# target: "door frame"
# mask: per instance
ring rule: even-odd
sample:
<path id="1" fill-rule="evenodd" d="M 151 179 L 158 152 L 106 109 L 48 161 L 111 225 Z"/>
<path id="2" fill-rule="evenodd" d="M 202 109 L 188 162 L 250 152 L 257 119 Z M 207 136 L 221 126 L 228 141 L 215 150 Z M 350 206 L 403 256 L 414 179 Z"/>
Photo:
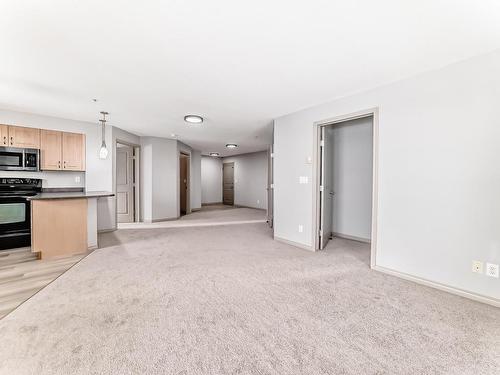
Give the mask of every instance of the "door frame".
<path id="1" fill-rule="evenodd" d="M 134 200 L 133 204 L 134 210 L 134 222 L 140 222 L 141 220 L 140 214 L 141 210 L 140 203 L 141 186 L 140 173 L 140 165 L 141 161 L 140 159 L 141 149 L 140 145 L 125 141 L 117 138 L 114 143 L 113 162 L 113 187 L 115 195 L 115 205 L 114 209 L 116 228 L 118 225 L 118 218 L 116 196 L 117 187 L 116 176 L 117 172 L 116 163 L 116 151 L 119 144 L 125 145 L 133 148 L 133 160 L 135 160 L 134 167 L 135 182 L 134 187 Z"/>
<path id="2" fill-rule="evenodd" d="M 314 251 L 318 251 L 320 246 L 319 241 L 320 215 L 321 210 L 320 203 L 320 169 L 321 165 L 320 160 L 321 155 L 320 152 L 321 130 L 323 127 L 337 124 L 352 120 L 368 117 L 373 117 L 372 128 L 373 126 L 372 153 L 372 212 L 371 235 L 371 246 L 370 267 L 373 268 L 376 266 L 377 240 L 378 236 L 377 230 L 378 224 L 378 179 L 379 163 L 378 159 L 379 151 L 379 109 L 376 107 L 314 122 L 313 127 L 313 195 L 313 237 Z"/>
<path id="3" fill-rule="evenodd" d="M 267 155 L 268 157 L 268 164 L 267 197 L 268 201 L 267 202 L 267 221 L 269 225 L 272 230 L 274 237 L 274 176 L 274 146 L 275 145 L 271 144 L 268 149 Z"/>
<path id="4" fill-rule="evenodd" d="M 186 211 L 185 215 L 192 214 L 191 205 L 191 200 L 190 202 L 191 194 L 190 195 L 191 187 L 191 159 L 192 155 L 190 151 L 181 150 L 178 154 L 178 162 L 177 185 L 179 189 L 177 199 L 178 208 L 177 215 L 179 219 L 181 216 L 181 210 L 180 199 L 181 195 L 180 188 L 180 163 L 182 155 L 188 159 L 186 177 L 187 175 L 187 181 L 186 202 Z"/>

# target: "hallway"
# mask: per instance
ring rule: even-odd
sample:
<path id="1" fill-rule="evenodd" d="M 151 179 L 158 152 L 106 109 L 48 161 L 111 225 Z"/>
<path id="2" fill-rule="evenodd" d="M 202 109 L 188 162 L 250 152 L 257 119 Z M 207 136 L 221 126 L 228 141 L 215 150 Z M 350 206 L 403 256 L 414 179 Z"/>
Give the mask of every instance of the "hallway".
<path id="1" fill-rule="evenodd" d="M 145 229 L 168 228 L 190 227 L 203 226 L 225 225 L 244 224 L 257 223 L 266 221 L 266 211 L 259 209 L 230 206 L 219 204 L 221 205 L 210 205 L 202 206 L 201 210 L 193 212 L 176 220 L 148 223 L 118 223 L 118 229 Z"/>

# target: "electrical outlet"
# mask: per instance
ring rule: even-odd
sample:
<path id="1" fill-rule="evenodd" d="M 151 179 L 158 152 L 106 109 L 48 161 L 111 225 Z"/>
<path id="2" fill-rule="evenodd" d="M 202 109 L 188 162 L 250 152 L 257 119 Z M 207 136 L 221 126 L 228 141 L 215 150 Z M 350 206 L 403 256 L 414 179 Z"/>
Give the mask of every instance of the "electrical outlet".
<path id="1" fill-rule="evenodd" d="M 483 274 L 483 262 L 479 261 L 473 261 L 472 264 L 472 272 L 477 273 Z"/>
<path id="2" fill-rule="evenodd" d="M 80 180 L 80 176 L 75 176 L 75 183 L 80 183 L 81 179 Z"/>
<path id="3" fill-rule="evenodd" d="M 260 204 L 260 200 L 257 200 L 257 204 Z"/>
<path id="4" fill-rule="evenodd" d="M 490 263 L 486 263 L 486 275 L 492 277 L 499 278 L 499 265 L 497 264 Z"/>
<path id="5" fill-rule="evenodd" d="M 298 228 L 298 232 L 301 233 L 303 232 L 303 225 L 299 225 Z"/>

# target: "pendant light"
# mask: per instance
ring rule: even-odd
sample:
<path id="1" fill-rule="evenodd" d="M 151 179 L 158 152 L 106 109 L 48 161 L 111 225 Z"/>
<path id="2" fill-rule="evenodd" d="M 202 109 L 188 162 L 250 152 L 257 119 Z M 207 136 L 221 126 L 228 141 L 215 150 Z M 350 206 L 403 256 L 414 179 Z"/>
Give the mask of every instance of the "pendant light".
<path id="1" fill-rule="evenodd" d="M 103 111 L 99 112 L 102 114 L 103 118 L 99 120 L 101 124 L 102 132 L 102 141 L 99 156 L 100 159 L 106 159 L 108 155 L 108 150 L 105 141 L 105 132 L 106 116 L 110 113 Z"/>

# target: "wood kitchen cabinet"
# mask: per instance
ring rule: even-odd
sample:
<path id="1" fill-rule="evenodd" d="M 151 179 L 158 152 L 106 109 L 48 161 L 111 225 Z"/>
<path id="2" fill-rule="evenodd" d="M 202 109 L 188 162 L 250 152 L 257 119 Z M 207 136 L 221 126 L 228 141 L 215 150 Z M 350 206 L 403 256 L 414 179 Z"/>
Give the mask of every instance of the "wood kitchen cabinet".
<path id="1" fill-rule="evenodd" d="M 58 131 L 48 130 L 41 129 L 40 166 L 41 170 L 62 170 L 62 132 Z"/>
<path id="2" fill-rule="evenodd" d="M 57 170 L 80 171 L 85 171 L 85 135 L 83 134 L 46 130 L 41 129 L 41 170 Z"/>
<path id="3" fill-rule="evenodd" d="M 19 126 L 8 126 L 8 147 L 30 148 L 39 149 L 40 147 L 40 129 L 36 128 L 23 127 Z"/>
<path id="4" fill-rule="evenodd" d="M 87 217 L 88 204 L 85 198 L 79 199 L 61 199 L 33 200 L 31 203 L 32 227 L 32 251 L 40 253 L 40 259 L 46 259 L 61 256 L 66 256 L 86 252 L 88 248 Z"/>
<path id="5" fill-rule="evenodd" d="M 7 147 L 9 146 L 9 139 L 8 130 L 9 126 L 0 124 L 0 146 Z"/>
<path id="6" fill-rule="evenodd" d="M 63 170 L 78 171 L 85 171 L 85 135 L 76 133 L 63 132 L 62 139 Z"/>

